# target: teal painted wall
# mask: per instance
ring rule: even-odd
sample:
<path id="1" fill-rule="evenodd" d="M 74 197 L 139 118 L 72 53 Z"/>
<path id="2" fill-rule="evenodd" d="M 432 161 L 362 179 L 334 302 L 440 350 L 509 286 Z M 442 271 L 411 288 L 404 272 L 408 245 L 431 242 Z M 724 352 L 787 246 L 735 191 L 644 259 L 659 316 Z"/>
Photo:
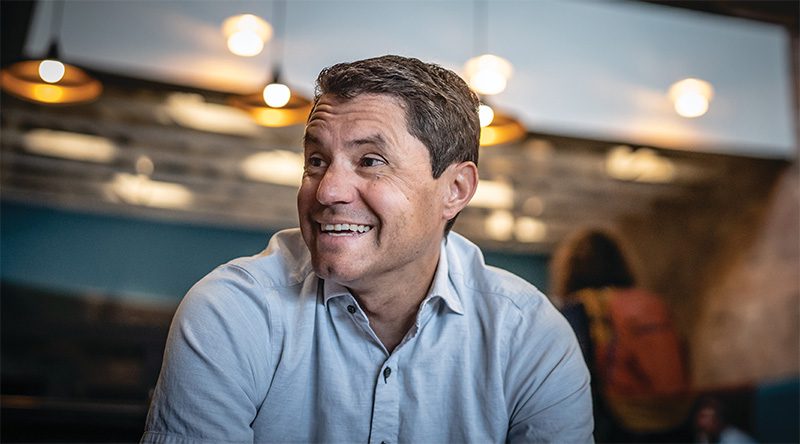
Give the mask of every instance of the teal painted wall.
<path id="1" fill-rule="evenodd" d="M 0 205 L 0 278 L 10 282 L 82 294 L 92 292 L 116 296 L 171 301 L 177 301 L 191 285 L 218 265 L 236 257 L 256 254 L 265 247 L 272 232 L 232 229 L 74 212 L 2 201 Z M 545 290 L 547 282 L 547 257 L 543 256 L 486 252 L 486 263 L 506 268 Z"/>

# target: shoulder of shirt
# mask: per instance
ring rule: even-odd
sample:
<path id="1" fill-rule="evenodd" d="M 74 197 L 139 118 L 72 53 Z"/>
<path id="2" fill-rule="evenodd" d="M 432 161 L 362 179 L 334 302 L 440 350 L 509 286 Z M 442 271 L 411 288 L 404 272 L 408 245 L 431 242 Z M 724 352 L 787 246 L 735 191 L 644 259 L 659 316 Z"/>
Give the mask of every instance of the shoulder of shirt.
<path id="1" fill-rule="evenodd" d="M 228 280 L 239 281 L 266 288 L 281 288 L 294 286 L 300 284 L 313 272 L 309 253 L 298 228 L 294 228 L 280 231 L 271 238 L 266 248 L 258 254 L 251 256 L 237 258 L 219 266 L 206 276 L 201 282 L 205 281 Z"/>
<path id="2" fill-rule="evenodd" d="M 547 297 L 532 284 L 520 277 L 506 270 L 486 264 L 480 248 L 467 239 L 452 231 L 448 236 L 446 247 L 450 277 L 459 294 L 463 297 L 467 293 L 476 293 L 487 299 L 487 303 L 494 304 L 510 303 L 517 311 L 522 312 L 536 311 L 542 308 L 555 310 Z"/>

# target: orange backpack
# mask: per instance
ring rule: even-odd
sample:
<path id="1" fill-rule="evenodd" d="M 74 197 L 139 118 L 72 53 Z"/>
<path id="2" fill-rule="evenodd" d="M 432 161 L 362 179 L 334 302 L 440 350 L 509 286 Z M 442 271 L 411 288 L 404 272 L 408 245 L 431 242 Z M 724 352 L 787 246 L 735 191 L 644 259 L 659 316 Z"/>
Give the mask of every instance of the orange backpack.
<path id="1" fill-rule="evenodd" d="M 601 290 L 589 289 L 577 292 L 591 323 L 589 329 L 594 351 L 594 370 L 599 383 L 600 391 L 609 410 L 626 428 L 638 432 L 650 432 L 666 430 L 679 425 L 686 417 L 691 406 L 686 360 L 680 338 L 672 322 L 668 308 L 659 297 L 641 289 L 628 289 L 609 288 Z"/>

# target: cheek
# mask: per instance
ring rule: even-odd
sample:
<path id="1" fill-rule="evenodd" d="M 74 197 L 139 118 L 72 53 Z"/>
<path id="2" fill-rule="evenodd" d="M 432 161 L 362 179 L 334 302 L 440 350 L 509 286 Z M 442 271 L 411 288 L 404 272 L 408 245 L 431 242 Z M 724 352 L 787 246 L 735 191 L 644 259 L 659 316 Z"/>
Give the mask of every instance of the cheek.
<path id="1" fill-rule="evenodd" d="M 304 179 L 298 191 L 297 198 L 297 205 L 300 210 L 310 207 L 316 199 L 316 187 L 309 179 Z"/>

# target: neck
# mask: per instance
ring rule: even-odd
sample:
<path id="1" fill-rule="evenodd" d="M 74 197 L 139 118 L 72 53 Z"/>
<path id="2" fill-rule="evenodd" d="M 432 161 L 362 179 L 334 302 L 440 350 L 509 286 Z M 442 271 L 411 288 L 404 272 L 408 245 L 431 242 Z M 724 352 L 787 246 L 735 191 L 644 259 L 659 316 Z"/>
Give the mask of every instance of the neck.
<path id="1" fill-rule="evenodd" d="M 420 305 L 427 295 L 433 281 L 436 270 L 436 262 L 430 269 L 430 272 L 399 285 L 374 285 L 369 289 L 362 289 L 349 288 L 358 301 L 370 321 L 370 325 L 387 350 L 391 353 L 402 340 L 414 324 Z"/>

